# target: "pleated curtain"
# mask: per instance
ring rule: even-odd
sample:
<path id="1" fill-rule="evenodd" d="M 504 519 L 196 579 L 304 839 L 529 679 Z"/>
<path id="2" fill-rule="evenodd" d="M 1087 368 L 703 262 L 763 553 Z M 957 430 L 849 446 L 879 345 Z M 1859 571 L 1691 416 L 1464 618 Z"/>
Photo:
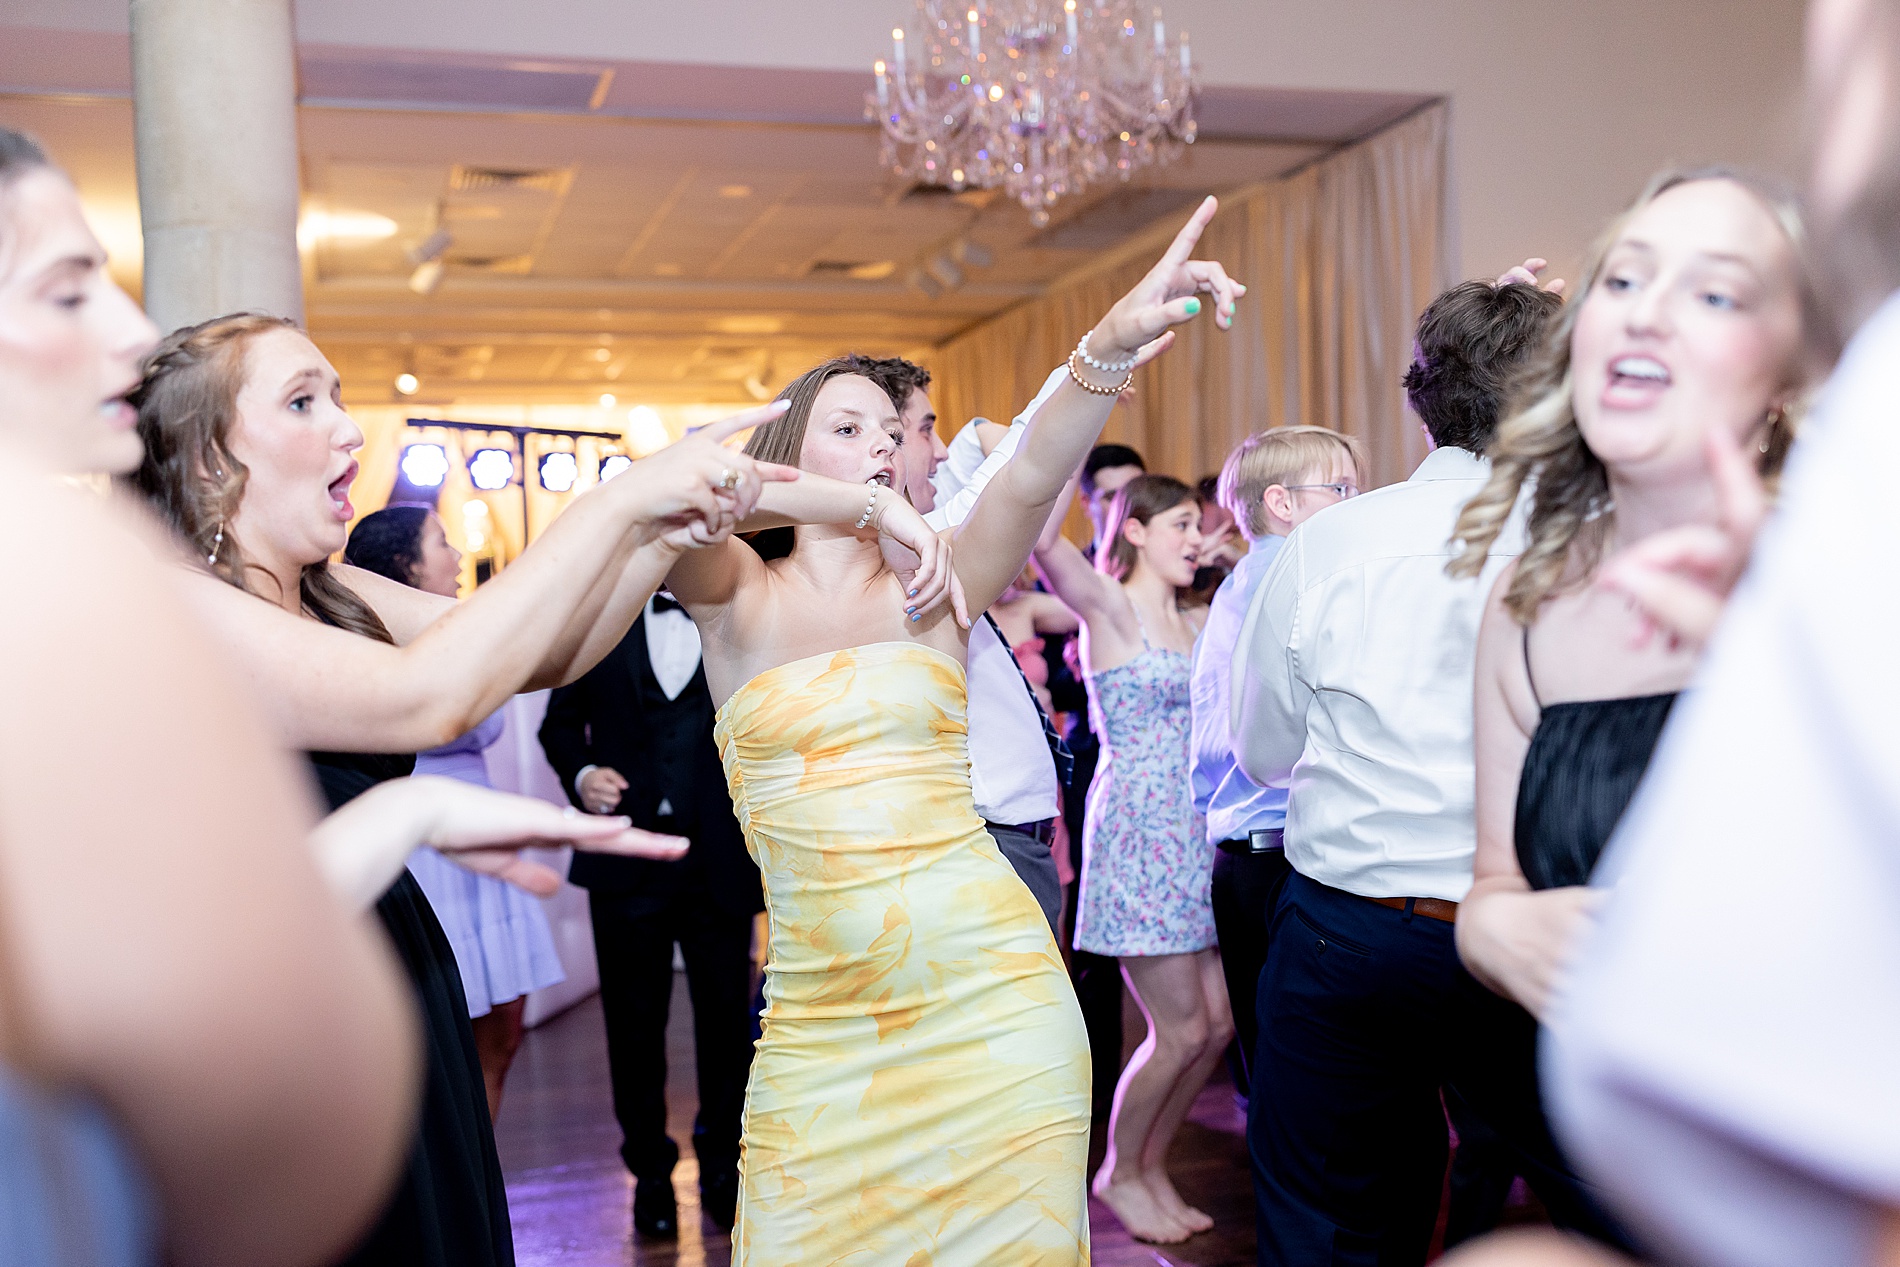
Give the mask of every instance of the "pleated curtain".
<path id="1" fill-rule="evenodd" d="M 1405 406 L 1400 380 L 1410 359 L 1413 326 L 1421 309 L 1450 282 L 1447 194 L 1448 112 L 1441 102 L 1424 108 L 1380 132 L 1281 179 L 1229 192 L 1196 255 L 1219 260 L 1249 287 L 1231 331 L 1222 333 L 1206 315 L 1185 328 L 1171 352 L 1137 373 L 1135 393 L 1114 412 L 1103 438 L 1136 446 L 1152 470 L 1192 480 L 1216 472 L 1232 447 L 1253 431 L 1281 425 L 1317 424 L 1357 436 L 1369 454 L 1369 487 L 1404 479 L 1425 454 L 1424 438 Z M 1031 398 L 1050 370 L 1064 360 L 1082 333 L 1151 266 L 1180 224 L 1173 219 L 1051 286 L 1046 292 L 925 354 L 938 413 L 955 427 L 974 415 L 1005 423 Z"/>

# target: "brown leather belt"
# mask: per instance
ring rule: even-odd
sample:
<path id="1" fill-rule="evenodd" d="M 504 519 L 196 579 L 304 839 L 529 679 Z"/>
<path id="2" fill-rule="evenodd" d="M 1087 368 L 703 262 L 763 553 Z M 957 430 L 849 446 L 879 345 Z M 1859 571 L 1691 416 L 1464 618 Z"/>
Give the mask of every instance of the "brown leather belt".
<path id="1" fill-rule="evenodd" d="M 1385 907 L 1449 923 L 1456 922 L 1458 903 L 1440 899 L 1392 897 L 1367 897 L 1366 900 Z"/>

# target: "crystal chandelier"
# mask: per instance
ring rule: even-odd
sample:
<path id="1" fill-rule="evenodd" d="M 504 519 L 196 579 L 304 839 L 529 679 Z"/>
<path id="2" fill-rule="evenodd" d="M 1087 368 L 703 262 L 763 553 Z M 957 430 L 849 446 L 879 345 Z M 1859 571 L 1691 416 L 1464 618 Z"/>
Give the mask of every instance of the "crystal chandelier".
<path id="1" fill-rule="evenodd" d="M 881 122 L 883 164 L 906 179 L 958 189 L 1001 187 L 1023 204 L 1036 226 L 1047 225 L 1055 201 L 1113 173 L 1126 180 L 1140 167 L 1171 160 L 1196 137 L 1194 77 L 1188 37 L 1170 43 L 1161 10 L 1125 0 L 979 0 L 952 5 L 939 0 L 917 0 L 916 27 L 894 29 L 892 59 L 875 63 L 876 91 L 867 95 L 866 116 Z"/>

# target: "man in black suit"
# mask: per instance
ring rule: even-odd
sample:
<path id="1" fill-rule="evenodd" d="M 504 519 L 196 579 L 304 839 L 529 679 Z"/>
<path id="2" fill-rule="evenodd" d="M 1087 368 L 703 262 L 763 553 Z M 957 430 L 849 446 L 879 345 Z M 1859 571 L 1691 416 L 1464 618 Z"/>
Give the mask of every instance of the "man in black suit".
<path id="1" fill-rule="evenodd" d="M 684 961 L 693 1005 L 699 1104 L 693 1135 L 703 1211 L 725 1230 L 733 1225 L 743 1102 L 752 1049 L 750 938 L 754 915 L 763 908 L 760 876 L 746 851 L 713 737 L 714 710 L 702 665 L 698 632 L 676 602 L 657 594 L 618 648 L 578 681 L 553 693 L 539 740 L 572 801 L 585 812 L 626 814 L 638 828 L 687 837 L 692 845 L 684 859 L 670 863 L 577 853 L 570 879 L 588 890 L 608 1043 L 615 1113 L 623 1132 L 622 1156 L 635 1179 L 634 1222 L 642 1236 L 676 1236 L 677 1211 L 671 1177 L 680 1150 L 666 1132 L 666 1037 L 675 943 Z"/>

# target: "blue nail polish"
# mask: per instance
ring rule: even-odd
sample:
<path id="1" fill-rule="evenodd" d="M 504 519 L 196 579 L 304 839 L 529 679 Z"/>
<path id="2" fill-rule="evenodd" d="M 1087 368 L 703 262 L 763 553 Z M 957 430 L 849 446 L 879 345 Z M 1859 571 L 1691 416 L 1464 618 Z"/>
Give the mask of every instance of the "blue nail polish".
<path id="1" fill-rule="evenodd" d="M 911 621 L 915 622 L 921 619 L 921 614 L 913 612 L 910 617 Z"/>
<path id="2" fill-rule="evenodd" d="M 915 587 L 908 591 L 907 597 L 915 598 L 919 592 Z"/>

